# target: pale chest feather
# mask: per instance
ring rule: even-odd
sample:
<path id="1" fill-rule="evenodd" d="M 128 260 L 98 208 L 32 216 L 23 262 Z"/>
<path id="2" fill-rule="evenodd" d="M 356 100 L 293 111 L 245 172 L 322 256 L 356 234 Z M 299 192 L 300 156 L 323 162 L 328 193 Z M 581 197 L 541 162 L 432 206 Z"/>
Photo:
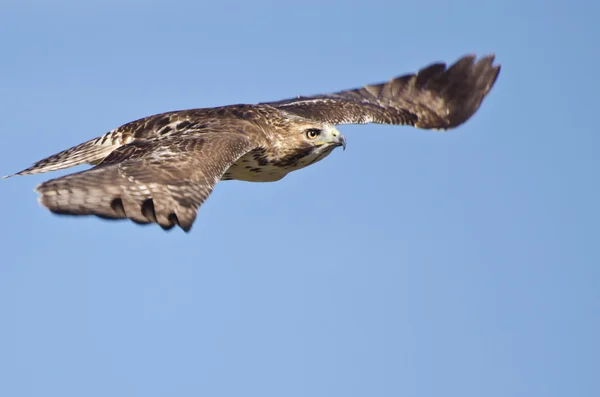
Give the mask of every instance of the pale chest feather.
<path id="1" fill-rule="evenodd" d="M 258 149 L 250 152 L 243 156 L 226 171 L 221 180 L 239 180 L 251 182 L 271 182 L 280 180 L 290 172 L 300 169 L 317 162 L 321 160 L 331 153 L 333 148 L 329 148 L 322 151 L 315 151 L 303 153 L 301 152 L 291 155 L 278 158 L 274 158 L 267 155 L 264 150 Z"/>

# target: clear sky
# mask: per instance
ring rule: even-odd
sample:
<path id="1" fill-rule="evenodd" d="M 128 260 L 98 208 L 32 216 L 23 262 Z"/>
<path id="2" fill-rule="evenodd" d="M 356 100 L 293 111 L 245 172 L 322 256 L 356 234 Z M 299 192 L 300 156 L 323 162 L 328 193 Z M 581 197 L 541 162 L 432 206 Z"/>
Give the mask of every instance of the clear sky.
<path id="1" fill-rule="evenodd" d="M 340 127 L 348 141 L 347 151 L 337 150 L 324 161 L 270 184 L 223 182 L 201 209 L 191 234 L 98 219 L 57 217 L 38 206 L 33 188 L 40 182 L 70 171 L 0 181 L 2 224 L 0 235 L 0 395 L 13 397 L 200 396 L 400 396 L 463 397 L 600 396 L 600 286 L 598 76 L 599 3 L 590 1 L 367 1 L 359 5 L 340 1 L 175 2 L 23 1 L 4 1 L 0 15 L 0 112 L 1 118 L 0 175 L 15 172 L 42 158 L 137 118 L 169 110 L 275 100 L 380 82 L 437 61 L 452 62 L 466 53 L 495 53 L 503 68 L 496 85 L 478 112 L 466 125 L 447 133 L 377 125 Z"/>

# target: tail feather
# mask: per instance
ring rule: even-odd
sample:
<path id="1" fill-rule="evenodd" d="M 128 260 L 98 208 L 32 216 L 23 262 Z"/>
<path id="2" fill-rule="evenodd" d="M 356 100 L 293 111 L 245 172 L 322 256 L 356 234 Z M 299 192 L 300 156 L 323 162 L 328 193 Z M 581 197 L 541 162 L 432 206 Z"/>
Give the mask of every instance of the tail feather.
<path id="1" fill-rule="evenodd" d="M 96 164 L 101 161 L 113 151 L 124 144 L 129 142 L 131 139 L 123 139 L 123 137 L 115 137 L 113 130 L 103 136 L 93 139 L 60 152 L 39 161 L 34 164 L 30 167 L 11 175 L 4 176 L 2 179 L 6 179 L 15 176 L 30 175 L 42 173 L 64 169 L 87 163 L 92 164 Z"/>

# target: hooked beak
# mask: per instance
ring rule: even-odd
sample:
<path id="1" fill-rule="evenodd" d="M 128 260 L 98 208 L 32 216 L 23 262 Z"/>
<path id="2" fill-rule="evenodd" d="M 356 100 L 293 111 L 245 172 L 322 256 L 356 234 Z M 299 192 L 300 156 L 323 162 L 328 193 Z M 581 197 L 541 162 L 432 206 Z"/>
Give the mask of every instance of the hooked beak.
<path id="1" fill-rule="evenodd" d="M 335 140 L 336 146 L 342 146 L 344 151 L 345 151 L 346 147 L 346 141 L 345 137 L 341 134 L 339 134 L 336 138 L 336 142 Z"/>

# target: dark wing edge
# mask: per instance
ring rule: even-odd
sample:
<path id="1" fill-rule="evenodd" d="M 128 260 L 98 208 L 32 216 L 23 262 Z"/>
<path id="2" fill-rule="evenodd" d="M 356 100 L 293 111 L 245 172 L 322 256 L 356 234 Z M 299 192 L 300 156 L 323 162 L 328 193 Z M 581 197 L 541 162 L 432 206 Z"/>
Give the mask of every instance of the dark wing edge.
<path id="1" fill-rule="evenodd" d="M 39 185 L 35 190 L 40 194 L 39 203 L 54 213 L 62 215 L 93 215 L 107 219 L 128 219 L 139 224 L 156 223 L 166 231 L 177 225 L 186 232 L 189 232 L 196 218 L 198 209 L 211 193 L 215 185 L 230 166 L 240 157 L 255 147 L 248 136 L 238 133 L 208 133 L 201 136 L 182 135 L 154 142 L 132 142 L 116 150 L 99 165 L 91 169 L 50 180 Z"/>
<path id="2" fill-rule="evenodd" d="M 354 89 L 328 94 L 265 103 L 282 110 L 304 117 L 332 124 L 362 124 L 369 123 L 409 125 L 419 128 L 444 130 L 454 128 L 464 123 L 477 111 L 485 97 L 493 86 L 500 72 L 500 65 L 492 66 L 496 55 L 492 54 L 477 60 L 475 55 L 464 56 L 447 68 L 445 63 L 435 63 L 423 68 L 416 73 L 399 76 L 385 83 L 369 85 Z"/>

